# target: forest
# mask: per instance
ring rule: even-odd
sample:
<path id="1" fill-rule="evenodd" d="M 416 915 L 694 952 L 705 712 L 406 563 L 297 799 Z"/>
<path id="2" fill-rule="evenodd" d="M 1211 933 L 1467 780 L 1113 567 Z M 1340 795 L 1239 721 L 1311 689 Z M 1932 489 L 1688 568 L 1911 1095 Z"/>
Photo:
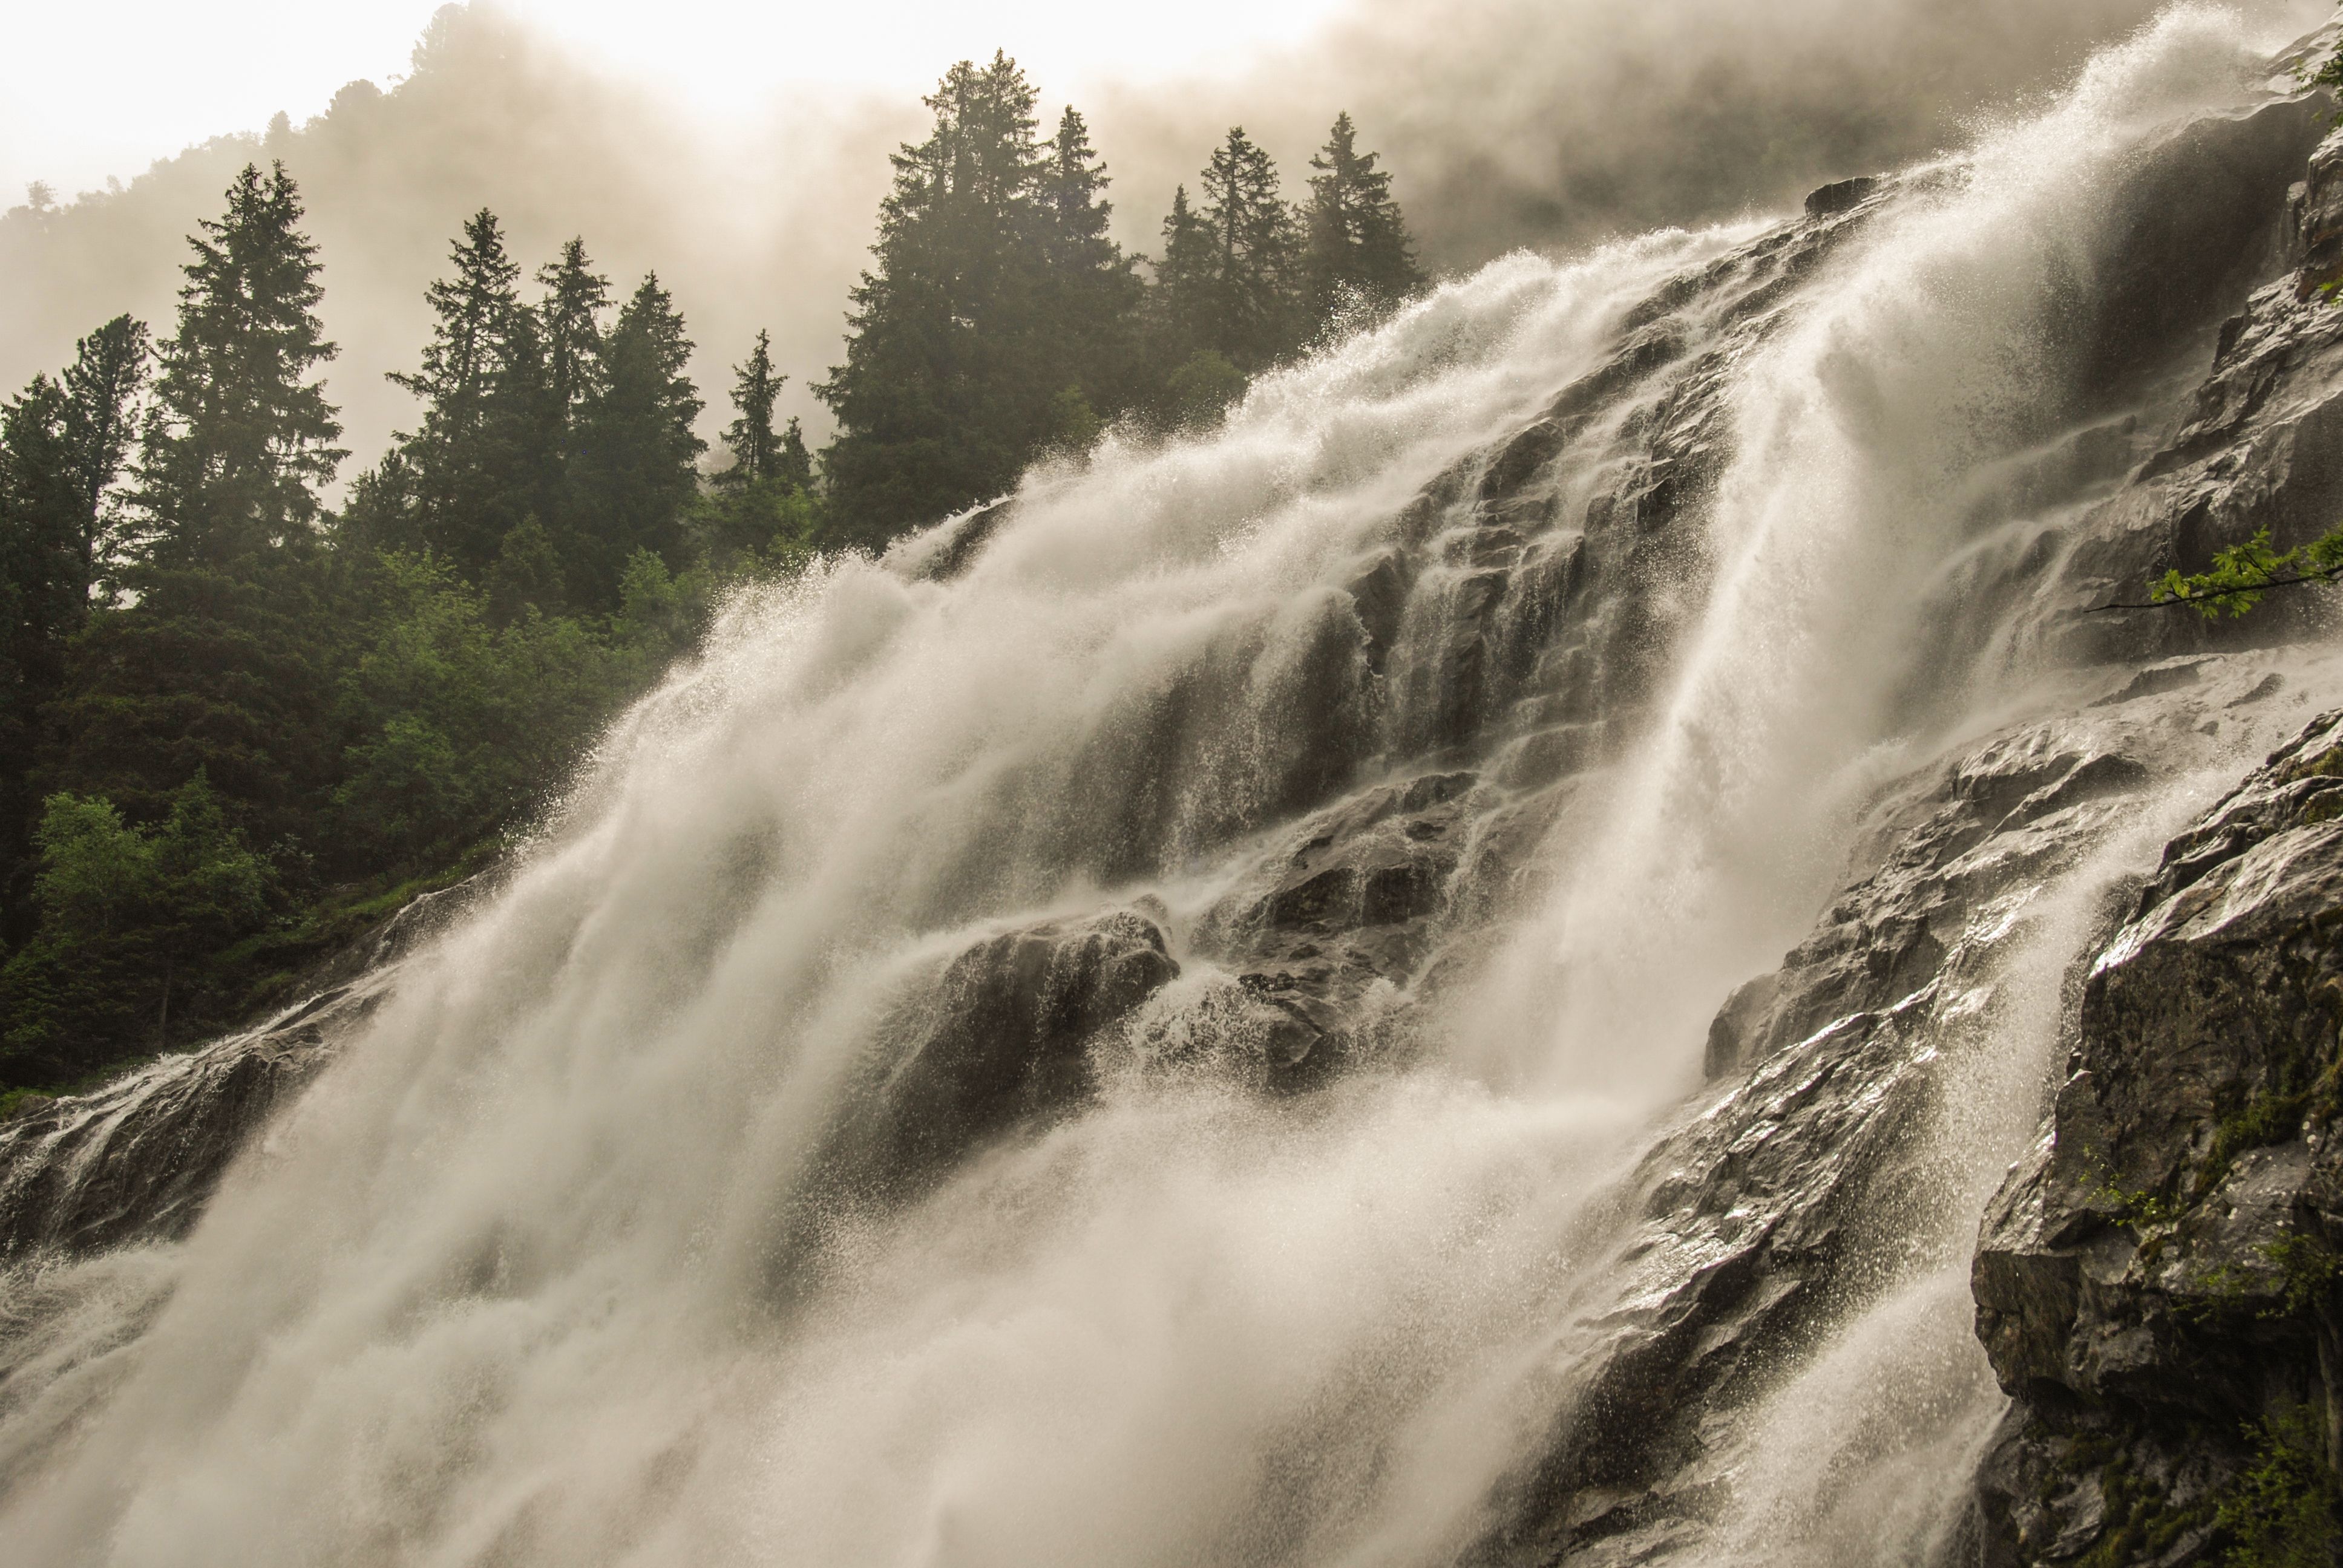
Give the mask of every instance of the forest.
<path id="1" fill-rule="evenodd" d="M 1256 375 L 1394 307 L 1425 284 L 1385 171 L 1341 114 L 1292 202 L 1270 153 L 1233 126 L 1165 216 L 1157 256 L 1128 254 L 1110 236 L 1109 173 L 1073 107 L 1042 136 L 1034 85 L 1011 57 L 956 64 L 928 99 L 932 132 L 900 150 L 838 364 L 814 387 L 837 423 L 820 452 L 774 410 L 784 380 L 764 333 L 743 347 L 719 448 L 702 441 L 688 323 L 655 272 L 616 292 L 578 237 L 530 273 L 488 209 L 467 218 L 427 297 L 436 326 L 398 384 L 417 400 L 412 427 L 329 505 L 344 460 L 320 316 L 327 260 L 305 233 L 298 181 L 283 164 L 246 166 L 189 245 L 176 320 L 166 336 L 125 315 L 93 327 L 58 373 L 36 376 L 0 414 L 0 1092 L 69 1087 L 287 1000 L 302 972 L 413 897 L 488 867 L 550 805 L 598 729 L 689 650 L 728 591 L 799 572 L 821 551 L 866 550 L 1009 490 L 1039 457 L 1078 457 L 1111 428 L 1145 440 L 1213 423 Z"/>

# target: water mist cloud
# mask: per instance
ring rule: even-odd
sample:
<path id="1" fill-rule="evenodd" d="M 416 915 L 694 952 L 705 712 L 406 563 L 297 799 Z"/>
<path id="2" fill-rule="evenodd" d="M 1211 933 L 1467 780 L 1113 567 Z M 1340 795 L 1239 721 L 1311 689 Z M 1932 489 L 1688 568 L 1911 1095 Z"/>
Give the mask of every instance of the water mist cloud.
<path id="1" fill-rule="evenodd" d="M 1443 267 L 1472 266 L 1512 246 L 1564 245 L 1786 204 L 1827 180 L 1892 167 L 1961 141 L 1973 117 L 2035 100 L 2067 82 L 2090 53 L 2167 8 L 2159 0 L 1785 0 L 1757 7 L 1727 0 L 1476 0 L 1465 5 L 1424 5 L 1418 0 L 1364 0 L 1318 39 L 1237 81 L 1200 85 L 1182 96 L 1131 90 L 1112 94 L 1098 116 L 1102 143 L 1118 160 L 1126 200 L 1144 191 L 1156 213 L 1174 180 L 1189 180 L 1222 126 L 1239 120 L 1285 162 L 1290 183 L 1306 176 L 1305 159 L 1339 108 L 1358 118 L 1365 144 L 1383 149 L 1427 259 Z M 2288 38 L 2332 14 L 2323 0 L 2261 0 L 2240 8 Z"/>

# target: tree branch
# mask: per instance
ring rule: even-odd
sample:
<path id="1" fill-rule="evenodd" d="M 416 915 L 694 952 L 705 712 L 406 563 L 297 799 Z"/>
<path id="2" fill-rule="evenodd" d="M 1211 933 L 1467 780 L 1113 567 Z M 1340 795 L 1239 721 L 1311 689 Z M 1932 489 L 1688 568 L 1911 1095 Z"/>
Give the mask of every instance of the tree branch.
<path id="1" fill-rule="evenodd" d="M 2158 609 L 2226 602 L 2246 594 L 2257 594 L 2278 588 L 2333 582 L 2339 576 L 2343 576 L 2343 563 L 2334 567 L 2301 576 L 2271 578 L 2260 583 L 2246 584 L 2199 593 L 2183 594 L 2149 601 L 2112 603 L 2094 608 L 2089 613 L 2102 613 L 2119 610 Z"/>

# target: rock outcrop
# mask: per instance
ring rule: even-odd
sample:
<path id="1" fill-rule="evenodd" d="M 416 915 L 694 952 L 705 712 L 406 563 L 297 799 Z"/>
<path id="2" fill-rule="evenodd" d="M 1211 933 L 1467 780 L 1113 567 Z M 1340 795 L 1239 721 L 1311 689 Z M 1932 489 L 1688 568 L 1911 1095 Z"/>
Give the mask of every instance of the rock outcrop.
<path id="1" fill-rule="evenodd" d="M 880 1033 L 886 1047 L 873 1079 L 851 1097 L 829 1163 L 830 1179 L 892 1194 L 915 1191 L 980 1147 L 1018 1127 L 1038 1125 L 1086 1100 L 1094 1085 L 1090 1047 L 1180 972 L 1159 926 L 1141 912 L 1122 909 L 1085 920 L 1057 921 L 1008 931 L 980 941 L 951 960 L 933 984 L 922 986 Z"/>
<path id="2" fill-rule="evenodd" d="M 1986 1561 L 1998 1564 L 2063 1563 L 2102 1549 L 2105 1562 L 2177 1563 L 2197 1560 L 2222 1527 L 2222 1502 L 2259 1450 L 2308 1433 L 2329 1465 L 2343 1434 L 2343 714 L 2327 714 L 2171 846 L 2133 918 L 2096 961 L 2082 1004 L 2072 1061 L 2042 1147 L 2011 1178 L 1988 1211 L 1973 1272 L 1979 1334 L 2014 1403 L 1982 1477 Z"/>
<path id="3" fill-rule="evenodd" d="M 1782 967 L 1728 1002 L 1711 1034 L 1709 1066 L 1720 1080 L 1706 1105 L 1653 1148 L 1618 1192 L 1630 1221 L 1591 1276 L 1604 1281 L 1599 1297 L 1577 1305 L 1595 1332 L 1557 1334 L 1555 1378 L 1584 1389 L 1560 1409 L 1540 1464 L 1515 1478 L 1508 1524 L 1483 1543 L 1477 1562 L 1505 1563 L 1639 1563 L 1696 1543 L 1729 1502 L 1735 1453 L 1721 1414 L 1763 1397 L 1784 1366 L 1919 1253 L 1965 1252 L 1979 1196 L 1949 1188 L 1922 1134 L 1948 1097 L 1963 1096 L 2004 955 L 2022 943 L 2041 896 L 2132 820 L 2151 777 L 2220 756 L 2219 729 L 2278 695 L 2256 662 L 2205 659 L 2198 678 L 2112 702 L 1989 735 L 1882 797 L 1864 836 L 1891 847 L 1882 864 L 1843 894 Z"/>
<path id="4" fill-rule="evenodd" d="M 378 1002 L 391 981 L 387 970 L 324 992 L 256 1028 L 186 1053 L 167 1056 L 85 1095 L 37 1101 L 0 1127 L 0 1258 L 45 1249 L 88 1251 L 126 1242 L 170 1239 L 185 1232 L 249 1135 L 320 1070 L 351 1026 Z"/>
<path id="5" fill-rule="evenodd" d="M 33 1099 L 0 1127 L 0 1261 L 49 1249 L 83 1252 L 179 1236 L 191 1225 L 237 1152 L 276 1110 L 307 1083 L 390 991 L 402 961 L 493 883 L 486 875 L 412 900 L 378 927 L 303 977 L 306 999 L 244 1030 L 188 1052 L 166 1055 L 85 1095 Z"/>

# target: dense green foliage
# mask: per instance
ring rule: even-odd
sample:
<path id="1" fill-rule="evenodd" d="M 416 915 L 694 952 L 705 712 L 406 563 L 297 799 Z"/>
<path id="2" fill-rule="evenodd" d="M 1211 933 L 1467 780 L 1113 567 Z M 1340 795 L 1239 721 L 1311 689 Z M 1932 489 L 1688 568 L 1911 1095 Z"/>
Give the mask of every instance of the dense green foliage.
<path id="1" fill-rule="evenodd" d="M 2262 1424 L 2254 1459 L 2222 1501 L 2217 1523 L 2233 1543 L 2221 1560 L 2226 1568 L 2327 1568 L 2343 1549 L 2343 1495 L 2328 1459 L 2325 1423 L 2319 1412 L 2308 1404 L 2295 1406 Z"/>
<path id="2" fill-rule="evenodd" d="M 1125 254 L 1111 236 L 1106 169 L 1072 107 L 1041 138 L 1033 87 L 1008 57 L 955 65 L 930 99 L 933 132 L 899 153 L 869 272 L 854 293 L 845 361 L 818 387 L 839 427 L 819 459 L 778 402 L 786 383 L 762 332 L 737 365 L 716 471 L 706 474 L 686 322 L 655 274 L 617 297 L 578 238 L 528 276 L 492 211 L 469 216 L 427 291 L 431 336 L 394 382 L 417 399 L 415 422 L 329 507 L 342 432 L 326 383 L 322 265 L 286 167 L 245 166 L 195 236 L 169 337 L 123 316 L 90 333 L 61 375 L 35 377 L 0 416 L 0 1090 L 58 1084 L 196 1036 L 285 993 L 301 970 L 412 894 L 474 869 L 546 804 L 592 737 L 695 642 L 729 580 L 796 573 L 820 549 L 866 547 L 1006 491 L 1037 457 L 1080 457 L 1117 420 L 1142 432 L 1212 423 L 1260 371 L 1296 354 L 1336 319 L 1361 320 L 1423 286 L 1387 178 L 1339 117 L 1300 209 L 1285 204 L 1269 156 L 1233 128 L 1200 176 L 1201 207 L 1176 192 L 1159 261 Z"/>
<path id="3" fill-rule="evenodd" d="M 692 642 L 724 576 L 794 569 L 813 545 L 820 512 L 801 436 L 771 431 L 771 398 L 750 379 L 739 411 L 760 455 L 752 478 L 703 494 L 684 325 L 657 278 L 646 278 L 605 329 L 607 290 L 576 242 L 539 275 L 543 299 L 526 303 L 494 215 L 475 214 L 427 296 L 436 324 L 417 371 L 394 377 L 420 400 L 418 425 L 359 480 L 338 518 L 321 504 L 339 431 L 318 370 L 333 355 L 317 321 L 321 268 L 282 168 L 240 175 L 222 216 L 196 236 L 176 333 L 150 353 L 144 327 L 123 317 L 93 332 L 61 377 L 39 377 L 0 413 L 0 1087 L 71 1081 L 106 1063 L 181 1041 L 265 1000 L 412 882 L 442 883 L 540 808 L 589 739 Z"/>

